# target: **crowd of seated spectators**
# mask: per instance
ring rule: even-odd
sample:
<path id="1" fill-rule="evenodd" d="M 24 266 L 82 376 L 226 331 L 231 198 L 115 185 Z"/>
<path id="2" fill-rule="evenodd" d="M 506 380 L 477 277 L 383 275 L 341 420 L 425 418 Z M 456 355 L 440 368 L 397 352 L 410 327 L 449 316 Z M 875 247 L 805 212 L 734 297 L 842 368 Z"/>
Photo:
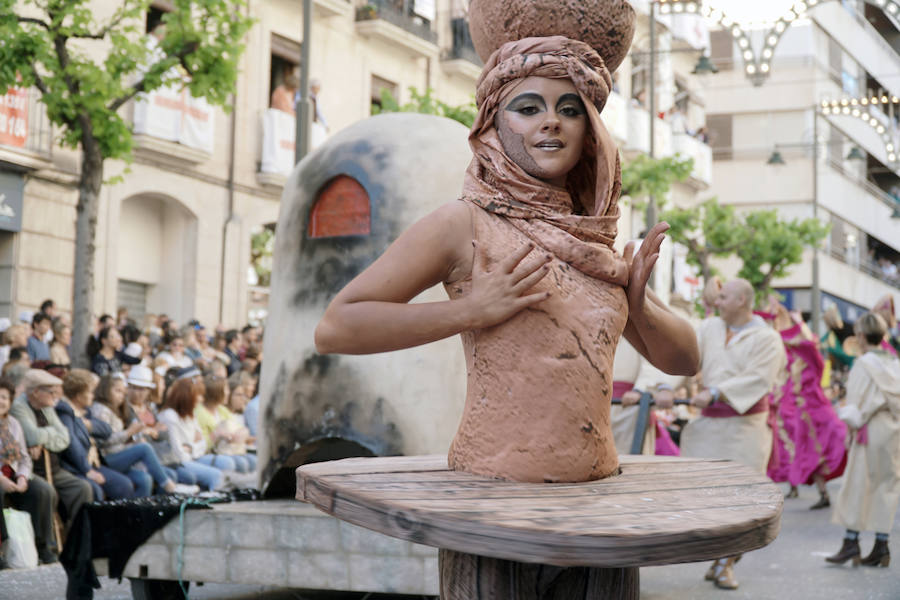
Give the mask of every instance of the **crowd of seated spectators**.
<path id="1" fill-rule="evenodd" d="M 71 325 L 66 315 L 58 314 L 53 300 L 46 301 L 38 313 L 21 312 L 17 324 L 0 317 L 0 504 L 28 512 L 31 518 L 40 563 L 56 563 L 58 548 L 82 505 L 95 501 L 133 498 L 160 493 L 190 494 L 248 482 L 256 469 L 255 440 L 259 400 L 257 392 L 261 355 L 261 329 L 248 325 L 241 331 L 219 327 L 211 334 L 196 319 L 181 327 L 165 315 L 148 315 L 141 327 L 129 319 L 126 311 L 100 317 L 86 347 L 91 369 L 73 368 L 71 358 Z M 7 536 L 6 525 L 0 511 L 0 569 L 5 567 L 2 542 Z"/>

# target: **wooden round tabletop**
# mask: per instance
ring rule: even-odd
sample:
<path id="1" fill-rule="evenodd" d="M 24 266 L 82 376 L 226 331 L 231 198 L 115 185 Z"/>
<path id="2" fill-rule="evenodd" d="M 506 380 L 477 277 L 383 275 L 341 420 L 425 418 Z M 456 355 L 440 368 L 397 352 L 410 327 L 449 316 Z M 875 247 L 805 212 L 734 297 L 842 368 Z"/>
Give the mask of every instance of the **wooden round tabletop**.
<path id="1" fill-rule="evenodd" d="M 779 530 L 783 501 L 782 493 L 767 477 L 737 463 L 721 460 L 621 455 L 621 474 L 603 480 L 574 484 L 542 484 L 507 482 L 449 470 L 444 455 L 405 457 L 357 458 L 305 465 L 297 468 L 297 498 L 312 504 L 335 517 L 384 534 L 422 544 L 468 553 L 522 562 L 561 566 L 632 567 L 711 560 L 757 549 L 773 542 Z"/>

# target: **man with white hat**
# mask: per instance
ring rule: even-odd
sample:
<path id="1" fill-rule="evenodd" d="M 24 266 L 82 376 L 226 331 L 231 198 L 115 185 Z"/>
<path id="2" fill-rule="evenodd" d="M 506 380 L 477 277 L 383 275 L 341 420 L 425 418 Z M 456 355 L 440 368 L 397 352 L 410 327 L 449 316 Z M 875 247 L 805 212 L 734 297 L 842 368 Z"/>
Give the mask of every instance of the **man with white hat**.
<path id="1" fill-rule="evenodd" d="M 30 369 L 24 376 L 24 393 L 15 399 L 10 412 L 21 424 L 30 455 L 34 461 L 34 474 L 52 482 L 65 510 L 66 528 L 70 526 L 83 504 L 93 502 L 93 494 L 89 482 L 70 473 L 61 467 L 58 454 L 67 448 L 70 442 L 68 430 L 60 421 L 54 408 L 62 393 L 62 380 L 46 371 L 38 369 Z M 44 449 L 49 452 L 47 460 L 43 455 Z M 42 562 L 53 562 L 49 556 Z M 48 479 L 47 466 L 50 472 Z"/>

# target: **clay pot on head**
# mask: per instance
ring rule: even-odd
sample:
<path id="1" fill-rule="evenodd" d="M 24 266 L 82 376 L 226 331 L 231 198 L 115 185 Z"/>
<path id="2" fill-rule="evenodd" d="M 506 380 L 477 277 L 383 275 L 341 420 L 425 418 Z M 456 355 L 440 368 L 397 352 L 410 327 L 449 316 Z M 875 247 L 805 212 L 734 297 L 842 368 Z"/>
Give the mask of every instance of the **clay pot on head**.
<path id="1" fill-rule="evenodd" d="M 631 45 L 635 26 L 635 12 L 627 0 L 471 0 L 468 13 L 469 27 L 474 46 L 482 60 L 486 62 L 490 55 L 504 43 L 530 37 L 543 37 L 559 35 L 584 42 L 592 46 L 604 60 L 610 72 L 615 71 L 624 59 Z"/>

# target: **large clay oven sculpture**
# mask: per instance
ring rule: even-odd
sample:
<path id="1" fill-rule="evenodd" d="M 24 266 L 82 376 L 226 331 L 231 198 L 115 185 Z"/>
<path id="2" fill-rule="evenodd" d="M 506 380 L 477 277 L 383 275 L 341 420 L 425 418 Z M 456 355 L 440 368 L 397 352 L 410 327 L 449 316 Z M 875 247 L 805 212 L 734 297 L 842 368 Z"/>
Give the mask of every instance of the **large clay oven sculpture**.
<path id="1" fill-rule="evenodd" d="M 295 488 L 294 468 L 306 462 L 356 456 L 445 453 L 459 420 L 465 395 L 465 365 L 458 339 L 453 338 L 411 350 L 367 356 L 317 355 L 312 333 L 328 302 L 347 283 L 373 261 L 406 227 L 441 205 L 459 197 L 465 169 L 471 157 L 465 127 L 455 121 L 431 116 L 400 113 L 369 118 L 342 131 L 302 161 L 285 185 L 277 228 L 269 314 L 264 346 L 265 366 L 262 373 L 259 448 L 261 488 L 275 495 L 293 496 Z M 422 295 L 419 300 L 444 299 L 444 292 L 438 286 Z"/>

